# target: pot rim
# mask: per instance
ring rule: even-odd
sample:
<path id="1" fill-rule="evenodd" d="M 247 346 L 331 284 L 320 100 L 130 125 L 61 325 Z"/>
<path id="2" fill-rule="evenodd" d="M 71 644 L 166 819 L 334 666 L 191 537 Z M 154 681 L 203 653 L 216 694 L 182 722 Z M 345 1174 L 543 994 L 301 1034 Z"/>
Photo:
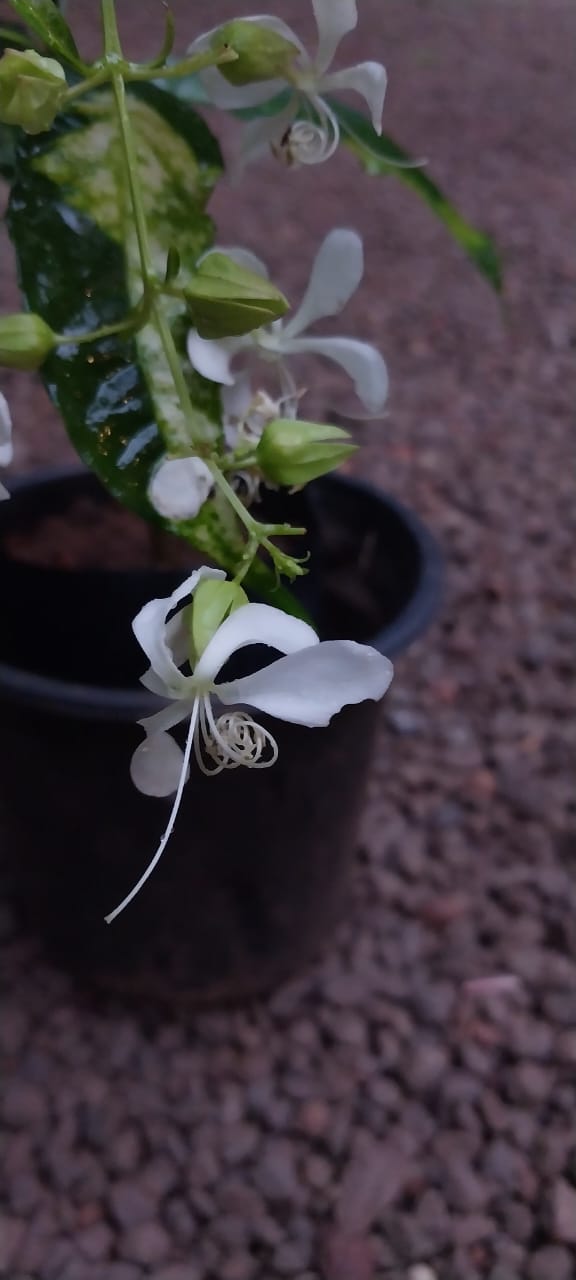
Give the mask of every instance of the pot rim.
<path id="1" fill-rule="evenodd" d="M 420 575 L 410 600 L 393 621 L 380 629 L 368 642 L 381 652 L 392 657 L 405 650 L 428 626 L 437 610 L 443 575 L 443 557 L 437 542 L 426 526 L 414 512 L 393 496 L 371 483 L 353 476 L 332 474 L 317 482 L 343 492 L 355 492 L 392 510 L 407 528 L 420 552 Z M 41 711 L 51 711 L 66 716 L 96 720 L 134 721 L 158 709 L 158 699 L 141 688 L 121 688 L 70 682 L 0 662 L 0 694 L 4 700 Z M 10 489 L 15 495 L 27 489 L 48 487 L 56 482 L 64 482 L 83 477 L 99 480 L 88 468 L 68 466 L 43 468 L 10 477 Z"/>

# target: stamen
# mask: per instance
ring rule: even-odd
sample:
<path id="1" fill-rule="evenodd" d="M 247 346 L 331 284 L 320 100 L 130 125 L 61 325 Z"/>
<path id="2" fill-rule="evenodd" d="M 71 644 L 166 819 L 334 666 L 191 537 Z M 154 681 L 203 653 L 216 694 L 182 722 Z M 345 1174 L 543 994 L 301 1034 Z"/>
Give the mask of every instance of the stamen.
<path id="1" fill-rule="evenodd" d="M 340 131 L 337 119 L 329 106 L 322 98 L 315 96 L 309 99 L 317 113 L 317 121 L 301 119 L 291 125 L 282 138 L 280 144 L 272 148 L 277 157 L 289 166 L 296 165 L 311 165 L 321 163 L 329 159 L 339 147 Z"/>
<path id="2" fill-rule="evenodd" d="M 187 779 L 191 752 L 196 733 L 199 710 L 199 700 L 196 699 L 193 706 L 178 786 L 168 822 L 155 854 L 143 874 L 128 894 L 112 912 L 105 916 L 105 921 L 109 924 L 119 915 L 138 893 L 155 868 L 165 848 L 172 833 L 181 802 L 184 788 Z"/>
<path id="3" fill-rule="evenodd" d="M 242 765 L 251 768 L 262 768 L 269 767 L 275 763 L 278 757 L 278 749 L 275 739 L 267 729 L 255 722 L 251 716 L 243 712 L 233 712 L 225 713 L 216 720 L 207 698 L 206 717 L 210 732 L 204 739 L 205 750 L 209 757 L 215 761 L 219 769 L 226 768 L 236 768 Z"/>
<path id="4" fill-rule="evenodd" d="M 202 773 L 207 776 L 215 775 L 221 772 L 226 765 L 216 760 L 210 752 L 208 745 L 211 741 L 211 729 L 208 719 L 208 711 L 211 711 L 209 695 L 205 695 L 201 701 L 198 725 L 194 737 L 194 749 L 196 761 Z M 202 748 L 211 762 L 207 764 Z"/>

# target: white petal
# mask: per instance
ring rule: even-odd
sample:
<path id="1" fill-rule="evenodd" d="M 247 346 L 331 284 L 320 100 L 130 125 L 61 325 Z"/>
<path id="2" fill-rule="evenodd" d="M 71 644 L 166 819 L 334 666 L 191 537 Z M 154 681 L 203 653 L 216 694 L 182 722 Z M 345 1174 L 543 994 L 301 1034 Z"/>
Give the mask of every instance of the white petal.
<path id="1" fill-rule="evenodd" d="M 318 47 L 315 62 L 317 69 L 323 73 L 332 62 L 335 53 L 343 37 L 356 27 L 358 18 L 356 0 L 312 0 L 313 9 L 318 31 Z"/>
<path id="2" fill-rule="evenodd" d="M 183 699 L 176 699 L 156 712 L 137 721 L 144 728 L 147 735 L 152 737 L 166 732 L 190 717 L 193 712 L 196 697 L 193 692 L 190 697 Z M 166 697 L 166 691 L 164 691 L 164 697 Z"/>
<path id="3" fill-rule="evenodd" d="M 199 79 L 208 97 L 213 104 L 225 110 L 231 110 L 251 107 L 267 101 L 285 89 L 285 80 L 277 79 L 241 86 L 231 85 L 217 68 L 208 68 L 199 73 Z M 241 20 L 256 23 L 275 32 L 296 45 L 301 54 L 305 54 L 304 47 L 298 37 L 289 26 L 279 19 L 270 15 L 251 15 Z M 189 55 L 209 49 L 214 35 L 220 30 L 219 26 L 200 36 L 189 48 Z"/>
<path id="4" fill-rule="evenodd" d="M 214 382 L 231 386 L 235 379 L 230 367 L 232 359 L 238 348 L 238 344 L 227 339 L 209 340 L 201 338 L 195 330 L 190 330 L 187 339 L 187 354 L 193 368 L 204 377 Z"/>
<path id="5" fill-rule="evenodd" d="M 339 364 L 354 381 L 356 393 L 370 413 L 376 414 L 382 409 L 388 394 L 388 375 L 386 365 L 379 351 L 369 344 L 346 338 L 305 337 L 290 339 L 284 347 L 285 354 L 318 354 Z"/>
<path id="6" fill-rule="evenodd" d="M 218 253 L 223 254 L 229 257 L 241 267 L 251 271 L 265 279 L 269 279 L 269 271 L 267 266 L 255 253 L 241 246 L 224 246 L 216 245 L 200 257 L 197 265 L 209 258 L 211 254 Z"/>
<path id="7" fill-rule="evenodd" d="M 238 609 L 222 623 L 205 649 L 194 671 L 194 681 L 212 681 L 233 653 L 247 646 L 260 644 L 269 646 L 285 654 L 294 652 L 305 647 L 318 645 L 318 638 L 313 628 L 303 621 L 270 606 L 262 604 L 247 604 Z"/>
<path id="8" fill-rule="evenodd" d="M 178 697 L 184 697 L 189 690 L 191 679 L 180 672 L 174 660 L 174 655 L 169 642 L 171 634 L 167 627 L 167 617 L 178 604 L 192 594 L 201 579 L 205 577 L 225 578 L 226 574 L 222 571 L 203 566 L 196 570 L 167 598 L 154 599 L 142 607 L 132 624 L 134 634 L 149 660 L 153 671 L 164 685 L 166 692 Z"/>
<path id="9" fill-rule="evenodd" d="M 10 493 L 2 483 L 0 483 L 0 501 L 6 500 L 11 497 Z"/>
<path id="10" fill-rule="evenodd" d="M 382 134 L 382 117 L 387 84 L 387 73 L 383 65 L 373 61 L 367 61 L 347 69 L 324 76 L 319 86 L 323 92 L 335 90 L 352 90 L 360 94 L 365 100 L 370 111 L 373 127 L 377 134 Z"/>
<path id="11" fill-rule="evenodd" d="M 4 395 L 0 391 L 0 465 L 5 466 L 9 465 L 12 460 L 13 455 L 12 434 L 12 421 L 8 403 Z M 5 490 L 5 496 L 9 496 Z"/>
<path id="12" fill-rule="evenodd" d="M 133 754 L 130 769 L 132 782 L 140 792 L 148 796 L 163 797 L 173 794 L 177 788 L 182 768 L 183 754 L 175 740 L 167 732 L 158 732 L 145 738 Z"/>
<path id="13" fill-rule="evenodd" d="M 362 279 L 364 268 L 363 246 L 361 237 L 353 230 L 343 228 L 334 230 L 327 235 L 315 258 L 308 286 L 301 304 L 296 313 L 284 327 L 283 336 L 288 337 L 301 333 L 317 320 L 339 314 L 357 289 Z"/>
<path id="14" fill-rule="evenodd" d="M 148 490 L 148 497 L 151 504 L 159 514 L 169 519 L 178 520 L 195 519 L 214 487 L 214 480 L 208 465 L 200 457 L 185 457 L 187 458 L 170 459 L 160 463 L 153 475 Z"/>
<path id="15" fill-rule="evenodd" d="M 280 659 L 255 674 L 218 687 L 218 695 L 223 703 L 247 704 L 279 719 L 312 727 L 325 726 L 342 707 L 369 699 L 376 700 L 381 698 L 391 682 L 393 671 L 391 662 L 373 648 L 351 641 L 327 641 Z"/>
<path id="16" fill-rule="evenodd" d="M 232 170 L 232 180 L 235 184 L 240 180 L 247 165 L 267 153 L 273 144 L 279 144 L 294 118 L 298 109 L 298 97 L 295 93 L 290 99 L 285 108 L 279 113 L 273 116 L 268 116 L 253 120 L 246 124 L 242 132 L 240 148 L 236 162 Z"/>
<path id="17" fill-rule="evenodd" d="M 223 414 L 225 418 L 238 420 L 242 420 L 246 415 L 252 404 L 253 392 L 249 375 L 244 373 L 237 378 L 232 385 L 228 385 L 223 388 L 221 396 Z"/>

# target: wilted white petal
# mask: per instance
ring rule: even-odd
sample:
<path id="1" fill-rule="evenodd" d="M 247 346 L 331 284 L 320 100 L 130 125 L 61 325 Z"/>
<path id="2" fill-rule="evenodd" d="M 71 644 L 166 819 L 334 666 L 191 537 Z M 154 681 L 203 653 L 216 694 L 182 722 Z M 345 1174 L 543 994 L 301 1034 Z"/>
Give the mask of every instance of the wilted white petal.
<path id="1" fill-rule="evenodd" d="M 212 381 L 226 385 L 232 385 L 234 381 L 234 376 L 231 370 L 231 362 L 234 355 L 239 348 L 237 341 L 228 339 L 208 340 L 200 337 L 193 328 L 188 334 L 187 341 L 187 354 L 193 368 L 204 377 Z"/>
<path id="2" fill-rule="evenodd" d="M 194 519 L 213 489 L 214 481 L 211 471 L 205 462 L 199 457 L 188 457 L 176 459 L 170 459 L 161 463 L 154 473 L 148 489 L 148 497 L 151 504 L 159 514 L 169 519 L 176 520 Z"/>
<path id="3" fill-rule="evenodd" d="M 315 63 L 318 70 L 322 72 L 331 64 L 335 53 L 343 37 L 357 26 L 357 9 L 356 0 L 312 0 L 313 9 L 318 31 L 318 48 Z"/>
<path id="4" fill-rule="evenodd" d="M 377 134 L 382 134 L 382 117 L 387 84 L 387 72 L 383 65 L 373 61 L 368 61 L 343 70 L 323 76 L 320 86 L 323 92 L 335 90 L 351 90 L 360 94 L 365 100 L 370 111 L 373 127 Z"/>
<path id="5" fill-rule="evenodd" d="M 194 680 L 200 682 L 213 680 L 234 652 L 250 645 L 266 645 L 286 654 L 310 646 L 316 646 L 319 642 L 315 631 L 307 623 L 280 610 L 264 604 L 248 604 L 239 608 L 224 621 L 207 645 L 194 671 Z"/>
<path id="6" fill-rule="evenodd" d="M 312 727 L 325 726 L 342 707 L 369 699 L 376 700 L 381 698 L 391 682 L 393 671 L 391 662 L 373 648 L 351 641 L 328 641 L 311 647 L 306 647 L 249 676 L 218 686 L 218 694 L 223 703 L 247 704 L 279 719 Z"/>
<path id="7" fill-rule="evenodd" d="M 354 381 L 356 393 L 369 411 L 375 414 L 382 408 L 386 400 L 389 386 L 387 369 L 383 358 L 378 350 L 370 345 L 356 340 L 340 337 L 303 337 L 288 340 L 284 347 L 284 354 L 318 354 L 339 364 Z"/>
<path id="8" fill-rule="evenodd" d="M 363 240 L 355 231 L 343 228 L 334 230 L 327 235 L 316 256 L 308 286 L 300 307 L 283 329 L 284 337 L 290 337 L 300 333 L 317 320 L 339 314 L 359 286 L 364 272 Z"/>
<path id="9" fill-rule="evenodd" d="M 0 391 L 0 465 L 5 466 L 9 465 L 12 460 L 13 455 L 12 434 L 12 421 L 8 403 L 4 395 Z"/>
<path id="10" fill-rule="evenodd" d="M 185 696 L 189 689 L 189 678 L 179 671 L 169 644 L 170 633 L 167 629 L 167 617 L 187 596 L 191 595 L 203 577 L 225 578 L 226 574 L 222 571 L 203 566 L 196 570 L 167 598 L 157 598 L 145 604 L 133 621 L 132 626 L 136 638 L 148 658 L 153 671 L 163 683 L 166 689 L 172 696 L 181 697 Z"/>
<path id="11" fill-rule="evenodd" d="M 138 790 L 147 796 L 164 797 L 173 794 L 177 788 L 182 768 L 183 754 L 175 740 L 167 732 L 158 732 L 147 736 L 134 752 L 130 767 L 131 779 Z"/>

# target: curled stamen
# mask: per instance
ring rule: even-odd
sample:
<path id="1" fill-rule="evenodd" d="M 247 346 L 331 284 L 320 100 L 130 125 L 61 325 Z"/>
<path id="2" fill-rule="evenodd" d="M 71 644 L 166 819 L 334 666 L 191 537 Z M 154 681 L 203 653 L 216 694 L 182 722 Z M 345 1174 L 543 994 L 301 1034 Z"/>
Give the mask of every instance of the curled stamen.
<path id="1" fill-rule="evenodd" d="M 280 142 L 273 148 L 274 154 L 288 166 L 311 165 L 322 163 L 330 158 L 338 148 L 340 136 L 339 124 L 332 110 L 322 98 L 314 97 L 312 101 L 318 117 L 316 121 L 303 119 L 295 122 L 287 129 Z"/>
<path id="2" fill-rule="evenodd" d="M 268 730 L 253 720 L 251 716 L 243 712 L 229 712 L 222 715 L 216 720 L 210 708 L 206 717 L 211 731 L 204 739 L 205 750 L 209 757 L 215 761 L 218 768 L 236 768 L 243 765 L 249 768 L 264 768 L 273 765 L 278 757 L 278 748 L 275 740 Z"/>

